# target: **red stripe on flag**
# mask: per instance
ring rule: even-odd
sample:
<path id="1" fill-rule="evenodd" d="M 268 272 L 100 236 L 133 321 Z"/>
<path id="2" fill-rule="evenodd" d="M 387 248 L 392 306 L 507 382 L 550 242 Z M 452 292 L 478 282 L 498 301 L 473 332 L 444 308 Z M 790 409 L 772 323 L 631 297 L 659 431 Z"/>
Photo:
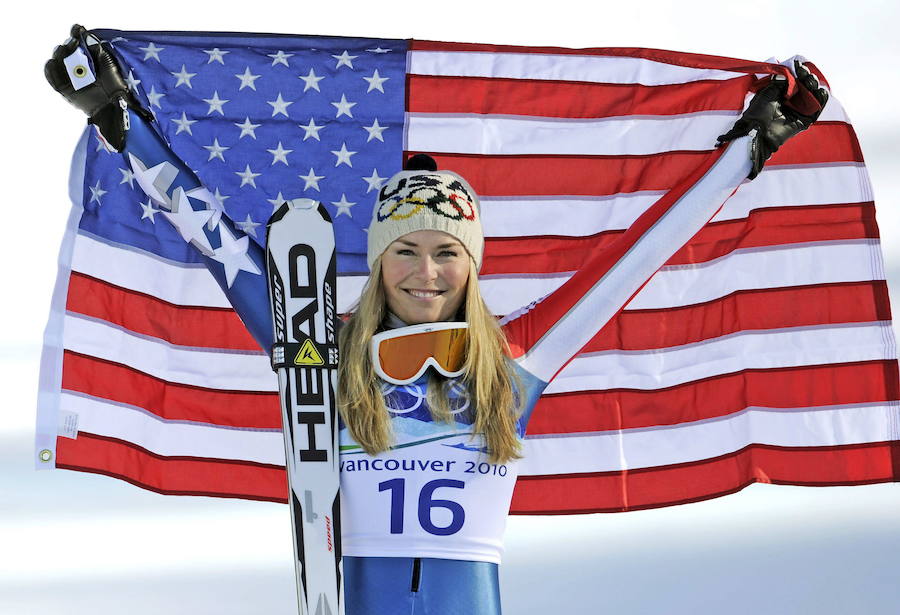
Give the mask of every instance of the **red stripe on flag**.
<path id="1" fill-rule="evenodd" d="M 554 433 L 583 433 L 679 424 L 724 416 L 755 406 L 767 408 L 798 408 L 892 401 L 900 398 L 897 388 L 897 361 L 871 361 L 867 362 L 742 371 L 712 377 L 663 389 L 649 390 L 620 389 L 607 391 L 582 391 L 570 393 L 546 394 L 539 400 L 528 426 L 528 435 Z"/>
<path id="2" fill-rule="evenodd" d="M 740 111 L 743 107 L 745 96 L 753 78 L 749 76 L 722 81 L 699 81 L 673 85 L 647 86 L 639 84 L 602 84 L 581 82 L 499 78 L 410 75 L 408 79 L 407 111 L 421 113 L 466 113 L 523 115 L 544 117 L 595 118 L 636 115 L 669 115 L 721 110 Z"/>
<path id="3" fill-rule="evenodd" d="M 842 162 L 852 162 L 863 163 L 864 159 L 853 127 L 848 123 L 834 121 L 832 122 L 817 122 L 807 130 L 800 133 L 794 137 L 787 143 L 766 162 L 766 166 Z"/>
<path id="4" fill-rule="evenodd" d="M 455 171 L 467 179 L 477 193 L 482 196 L 559 195 L 606 195 L 644 191 L 668 190 L 705 163 L 711 151 L 677 151 L 643 155 L 615 156 L 561 155 L 491 155 L 426 152 L 436 160 L 438 168 Z M 854 133 L 849 125 L 842 123 L 827 123 L 814 126 L 788 143 L 768 162 L 767 166 L 862 162 L 862 156 Z M 404 157 L 420 152 L 408 151 Z"/>
<path id="5" fill-rule="evenodd" d="M 439 169 L 452 170 L 465 177 L 479 196 L 575 195 L 607 195 L 648 190 L 669 190 L 706 161 L 711 152 L 677 152 L 640 156 L 497 155 L 453 154 L 426 152 L 436 160 Z M 418 152 L 406 152 L 410 155 Z"/>
<path id="6" fill-rule="evenodd" d="M 161 339 L 176 345 L 240 350 L 261 351 L 259 346 L 234 311 L 227 308 L 181 306 L 74 271 L 70 277 L 67 310 L 116 324 L 131 331 Z"/>
<path id="7" fill-rule="evenodd" d="M 694 238 L 667 261 L 666 265 L 675 265 L 707 262 L 738 249 L 818 241 L 875 238 L 879 236 L 872 202 L 865 203 L 795 207 L 762 208 L 753 211 L 747 218 L 710 223 L 700 230 Z M 611 230 L 583 237 L 537 236 L 486 239 L 484 265 L 480 275 L 528 273 L 550 273 L 577 271 L 591 254 L 610 245 L 623 234 L 625 230 Z"/>
<path id="8" fill-rule="evenodd" d="M 711 459 L 669 466 L 604 473 L 546 476 L 520 476 L 515 488 L 510 513 L 515 514 L 568 514 L 602 512 L 618 512 L 676 505 L 708 499 L 736 492 L 755 482 L 812 486 L 857 485 L 895 481 L 900 479 L 900 441 L 828 447 L 793 448 L 754 444 L 734 453 Z"/>
<path id="9" fill-rule="evenodd" d="M 62 389 L 82 393 L 96 397 L 141 408 L 166 420 L 186 420 L 232 427 L 263 429 L 281 429 L 282 425 L 278 393 L 220 390 L 169 382 L 124 365 L 65 350 L 63 362 Z"/>
<path id="10" fill-rule="evenodd" d="M 787 448 L 764 445 L 752 445 L 735 453 L 708 460 L 655 468 L 638 469 L 620 472 L 546 476 L 520 476 L 513 496 L 510 514 L 563 514 L 624 511 L 659 507 L 703 500 L 735 492 L 754 482 L 818 486 L 869 484 L 897 480 L 900 475 L 900 443 L 889 442 L 831 447 Z M 286 502 L 287 487 L 285 470 L 277 466 L 213 459 L 159 456 L 128 442 L 81 432 L 78 439 L 59 438 L 57 442 L 57 468 L 101 474 L 121 479 L 154 492 L 170 495 L 200 495 Z"/>
<path id="11" fill-rule="evenodd" d="M 197 495 L 281 502 L 286 504 L 288 490 L 284 467 L 250 462 L 192 457 L 167 457 L 155 454 L 130 442 L 80 431 L 77 439 L 57 438 L 57 468 L 101 474 L 121 479 L 143 488 L 166 495 Z"/>
<path id="12" fill-rule="evenodd" d="M 809 326 L 858 322 L 891 321 L 887 284 L 884 280 L 871 281 L 839 283 L 820 285 L 741 290 L 707 302 L 672 308 L 622 311 L 589 342 L 582 352 L 595 352 L 609 350 L 645 350 L 673 347 L 719 337 L 744 330 L 767 330 L 788 327 Z"/>

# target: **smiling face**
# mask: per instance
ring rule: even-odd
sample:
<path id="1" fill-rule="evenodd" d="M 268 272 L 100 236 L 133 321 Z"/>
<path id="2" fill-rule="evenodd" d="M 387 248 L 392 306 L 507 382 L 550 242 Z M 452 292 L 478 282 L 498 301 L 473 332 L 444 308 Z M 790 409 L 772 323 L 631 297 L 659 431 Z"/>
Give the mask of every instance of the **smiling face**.
<path id="1" fill-rule="evenodd" d="M 444 321 L 453 319 L 464 300 L 470 265 L 470 257 L 461 243 L 449 234 L 431 230 L 422 230 L 403 235 L 388 246 L 381 258 L 382 282 L 389 310 L 408 324 Z"/>

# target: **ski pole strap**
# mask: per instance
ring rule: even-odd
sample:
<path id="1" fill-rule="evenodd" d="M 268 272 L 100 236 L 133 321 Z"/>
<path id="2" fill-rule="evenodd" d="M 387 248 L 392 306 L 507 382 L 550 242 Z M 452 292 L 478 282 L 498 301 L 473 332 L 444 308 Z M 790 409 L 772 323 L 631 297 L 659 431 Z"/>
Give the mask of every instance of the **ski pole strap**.
<path id="1" fill-rule="evenodd" d="M 338 368 L 338 347 L 333 344 L 320 344 L 309 338 L 301 342 L 276 343 L 272 345 L 271 360 L 272 368 L 276 371 L 280 368 L 308 367 L 325 369 Z"/>

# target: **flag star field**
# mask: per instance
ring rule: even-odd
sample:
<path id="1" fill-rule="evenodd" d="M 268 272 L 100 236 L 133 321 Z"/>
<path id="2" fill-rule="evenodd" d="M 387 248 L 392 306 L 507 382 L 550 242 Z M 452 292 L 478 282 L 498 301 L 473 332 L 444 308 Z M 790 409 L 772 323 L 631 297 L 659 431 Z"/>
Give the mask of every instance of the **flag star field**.
<path id="1" fill-rule="evenodd" d="M 214 195 L 206 208 L 223 210 L 252 241 L 265 245 L 265 222 L 282 201 L 308 197 L 322 202 L 333 217 L 340 255 L 339 272 L 365 273 L 366 231 L 380 183 L 401 168 L 403 133 L 406 42 L 365 39 L 290 38 L 260 37 L 227 44 L 228 37 L 200 50 L 194 41 L 160 43 L 121 37 L 112 44 L 129 69 L 128 83 L 134 93 L 154 115 L 156 126 L 182 160 L 191 168 Z M 128 170 L 120 157 L 101 147 L 90 169 L 91 191 L 83 229 L 119 242 L 125 234 L 126 242 L 141 248 L 146 240 L 165 246 L 162 256 L 181 261 L 195 261 L 167 230 L 153 229 L 152 236 L 142 228 L 156 223 L 138 186 L 119 181 Z M 102 210 L 103 196 L 134 202 L 133 207 Z M 142 84 L 153 83 L 148 91 Z"/>

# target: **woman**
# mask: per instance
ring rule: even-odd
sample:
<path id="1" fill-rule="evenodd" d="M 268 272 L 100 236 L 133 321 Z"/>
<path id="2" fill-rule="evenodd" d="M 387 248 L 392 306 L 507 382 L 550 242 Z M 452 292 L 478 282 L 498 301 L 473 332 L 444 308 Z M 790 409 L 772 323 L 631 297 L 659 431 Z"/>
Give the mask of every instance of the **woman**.
<path id="1" fill-rule="evenodd" d="M 369 230 L 368 261 L 372 272 L 355 312 L 340 334 L 342 356 L 340 365 L 342 470 L 343 541 L 346 607 L 348 614 L 408 612 L 439 613 L 500 613 L 497 565 L 502 533 L 514 483 L 524 427 L 516 393 L 518 383 L 507 353 L 504 335 L 480 295 L 477 276 L 484 244 L 477 196 L 463 179 L 448 171 L 436 172 L 433 160 L 424 155 L 412 161 L 411 169 L 397 174 L 382 188 Z M 444 329 L 438 333 L 458 333 L 465 350 L 454 365 L 437 366 L 452 377 L 422 370 L 409 355 L 418 378 L 386 382 L 375 373 L 379 356 L 371 351 L 373 336 L 386 329 L 399 336 L 410 325 L 454 320 L 467 328 Z M 391 352 L 409 353 L 409 348 L 381 348 L 385 364 Z M 412 335 L 426 335 L 413 328 Z"/>

